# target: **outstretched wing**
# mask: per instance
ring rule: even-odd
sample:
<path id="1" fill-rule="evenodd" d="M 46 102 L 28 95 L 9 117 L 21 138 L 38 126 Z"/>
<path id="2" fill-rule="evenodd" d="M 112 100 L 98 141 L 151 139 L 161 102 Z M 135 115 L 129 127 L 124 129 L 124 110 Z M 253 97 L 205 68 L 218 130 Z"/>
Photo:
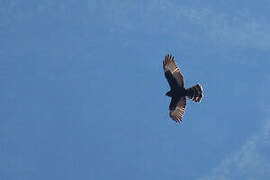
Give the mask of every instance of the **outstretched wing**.
<path id="1" fill-rule="evenodd" d="M 165 73 L 165 77 L 166 77 L 171 88 L 172 89 L 173 89 L 178 86 L 179 87 L 184 87 L 184 79 L 182 74 L 181 73 L 179 68 L 174 60 L 174 56 L 170 55 L 167 55 L 165 58 L 164 62 L 163 60 L 163 68 Z"/>
<path id="2" fill-rule="evenodd" d="M 173 97 L 171 100 L 170 107 L 169 105 L 170 112 L 170 116 L 174 121 L 179 122 L 181 121 L 185 111 L 186 103 L 186 99 L 183 95 L 183 97 L 177 98 L 178 97 Z"/>

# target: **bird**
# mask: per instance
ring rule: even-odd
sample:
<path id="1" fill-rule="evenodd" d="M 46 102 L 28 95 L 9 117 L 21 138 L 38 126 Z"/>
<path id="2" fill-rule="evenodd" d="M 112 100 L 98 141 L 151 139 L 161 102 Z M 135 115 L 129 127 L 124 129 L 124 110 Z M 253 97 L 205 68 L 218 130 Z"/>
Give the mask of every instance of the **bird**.
<path id="1" fill-rule="evenodd" d="M 196 84 L 196 85 L 186 89 L 184 86 L 184 78 L 180 71 L 180 70 L 175 61 L 173 55 L 169 54 L 165 56 L 163 63 L 163 65 L 164 73 L 170 87 L 170 91 L 168 91 L 165 95 L 171 98 L 171 101 L 169 107 L 169 115 L 175 122 L 180 123 L 182 120 L 186 107 L 186 96 L 195 102 L 199 102 L 202 100 L 203 96 L 203 89 L 201 85 L 200 84 Z"/>

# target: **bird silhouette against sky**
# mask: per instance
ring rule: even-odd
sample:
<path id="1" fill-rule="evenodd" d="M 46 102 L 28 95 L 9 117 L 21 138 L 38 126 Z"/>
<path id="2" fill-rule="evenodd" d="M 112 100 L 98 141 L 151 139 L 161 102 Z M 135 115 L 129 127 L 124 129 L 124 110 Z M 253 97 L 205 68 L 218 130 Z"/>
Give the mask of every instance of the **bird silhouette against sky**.
<path id="1" fill-rule="evenodd" d="M 166 79 L 167 79 L 171 89 L 165 94 L 170 97 L 171 97 L 171 101 L 169 107 L 170 112 L 169 113 L 170 117 L 175 121 L 178 122 L 182 121 L 183 116 L 185 111 L 186 103 L 186 97 L 187 97 L 196 102 L 200 102 L 203 96 L 203 90 L 201 85 L 197 84 L 191 88 L 185 89 L 184 84 L 184 79 L 182 74 L 174 59 L 174 56 L 170 55 L 166 55 L 168 56 L 165 56 L 165 60 L 163 62 L 163 67 L 165 74 Z"/>

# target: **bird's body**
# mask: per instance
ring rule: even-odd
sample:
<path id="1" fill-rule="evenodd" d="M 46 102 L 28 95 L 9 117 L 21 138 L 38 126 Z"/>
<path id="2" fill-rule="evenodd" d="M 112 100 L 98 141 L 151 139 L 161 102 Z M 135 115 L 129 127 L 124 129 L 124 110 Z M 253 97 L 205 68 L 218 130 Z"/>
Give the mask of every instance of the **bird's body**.
<path id="1" fill-rule="evenodd" d="M 185 88 L 177 87 L 179 88 L 176 88 L 167 92 L 166 95 L 170 97 L 179 96 L 177 97 L 185 96 L 186 95 L 186 91 Z"/>
<path id="2" fill-rule="evenodd" d="M 165 76 L 171 88 L 171 90 L 166 93 L 166 95 L 172 98 L 169 106 L 170 112 L 170 116 L 174 121 L 179 122 L 182 120 L 183 115 L 185 111 L 186 103 L 186 97 L 188 97 L 194 101 L 196 102 L 200 102 L 202 98 L 203 94 L 202 86 L 198 84 L 190 88 L 186 89 L 184 87 L 184 80 L 183 76 L 180 71 L 179 67 L 176 64 L 172 55 L 167 55 L 164 60 L 163 63 L 163 67 L 165 74 Z"/>

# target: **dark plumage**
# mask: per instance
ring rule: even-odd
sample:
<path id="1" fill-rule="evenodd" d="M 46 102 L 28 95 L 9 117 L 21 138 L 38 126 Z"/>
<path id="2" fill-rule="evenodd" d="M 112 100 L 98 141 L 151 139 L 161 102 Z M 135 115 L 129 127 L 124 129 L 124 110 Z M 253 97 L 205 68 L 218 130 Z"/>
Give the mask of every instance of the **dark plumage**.
<path id="1" fill-rule="evenodd" d="M 167 96 L 171 97 L 171 101 L 169 107 L 170 112 L 170 116 L 174 121 L 179 122 L 181 121 L 185 111 L 186 103 L 186 96 L 196 102 L 200 102 L 203 96 L 203 90 L 201 85 L 199 84 L 187 89 L 184 88 L 184 80 L 183 76 L 180 71 L 180 70 L 174 60 L 174 56 L 168 54 L 163 62 L 163 67 L 165 74 L 166 79 L 167 79 L 170 86 L 171 90 L 166 93 Z"/>

